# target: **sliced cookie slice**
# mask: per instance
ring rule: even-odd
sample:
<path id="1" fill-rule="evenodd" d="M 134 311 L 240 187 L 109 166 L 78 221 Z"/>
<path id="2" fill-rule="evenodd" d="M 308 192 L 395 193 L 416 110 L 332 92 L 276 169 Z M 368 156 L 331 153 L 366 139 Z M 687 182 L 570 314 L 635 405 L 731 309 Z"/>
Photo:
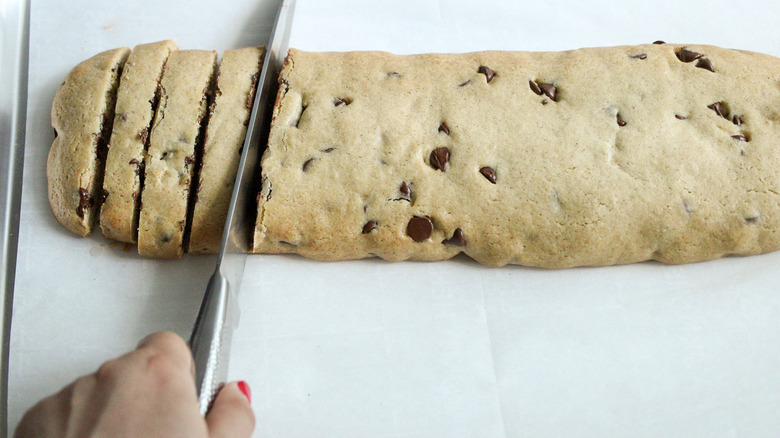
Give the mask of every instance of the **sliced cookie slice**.
<path id="1" fill-rule="evenodd" d="M 190 189 L 196 163 L 196 151 L 202 122 L 207 113 L 209 91 L 216 64 L 217 55 L 215 51 L 188 50 L 173 52 L 169 57 L 160 86 L 160 99 L 151 131 L 146 159 L 144 184 L 139 221 L 138 248 L 141 255 L 163 258 L 174 258 L 182 255 Z"/>
<path id="2" fill-rule="evenodd" d="M 124 47 L 103 52 L 77 65 L 67 76 L 56 92 L 52 107 L 51 116 L 55 138 L 49 153 L 47 163 L 48 193 L 50 205 L 55 216 L 62 225 L 75 234 L 85 236 L 90 235 L 99 206 L 106 147 L 112 128 L 117 87 L 122 68 L 130 52 L 130 48 Z"/>
<path id="3" fill-rule="evenodd" d="M 144 165 L 144 157 L 149 131 L 154 115 L 158 99 L 158 88 L 163 72 L 164 65 L 171 52 L 178 49 L 173 41 L 169 40 L 136 46 L 128 57 L 117 93 L 116 107 L 112 133 L 106 160 L 102 194 L 104 198 L 100 216 L 100 225 L 103 235 L 108 238 L 124 242 L 135 242 L 137 237 L 138 209 Z"/>
<path id="4" fill-rule="evenodd" d="M 265 48 L 257 47 L 249 47 L 244 49 L 227 50 L 220 65 L 216 82 L 215 99 L 212 105 L 205 137 L 202 162 L 197 189 L 196 201 L 193 213 L 188 252 L 195 253 L 215 253 L 219 250 L 221 238 L 249 120 L 258 76 Z"/>

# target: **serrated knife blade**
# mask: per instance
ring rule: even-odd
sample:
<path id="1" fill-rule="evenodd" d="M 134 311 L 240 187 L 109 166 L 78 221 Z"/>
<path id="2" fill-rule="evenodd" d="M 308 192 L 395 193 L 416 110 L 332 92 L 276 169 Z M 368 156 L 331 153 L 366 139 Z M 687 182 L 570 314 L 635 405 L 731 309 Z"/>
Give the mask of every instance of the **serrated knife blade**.
<path id="1" fill-rule="evenodd" d="M 251 201 L 256 193 L 257 169 L 260 147 L 267 142 L 271 113 L 278 86 L 277 80 L 289 48 L 290 29 L 295 5 L 295 0 L 285 0 L 279 2 L 274 25 L 258 80 L 256 93 L 230 202 L 215 270 L 209 281 L 189 342 L 193 354 L 200 411 L 205 415 L 218 391 L 226 381 L 232 333 L 238 321 L 237 299 L 253 231 L 254 205 Z"/>

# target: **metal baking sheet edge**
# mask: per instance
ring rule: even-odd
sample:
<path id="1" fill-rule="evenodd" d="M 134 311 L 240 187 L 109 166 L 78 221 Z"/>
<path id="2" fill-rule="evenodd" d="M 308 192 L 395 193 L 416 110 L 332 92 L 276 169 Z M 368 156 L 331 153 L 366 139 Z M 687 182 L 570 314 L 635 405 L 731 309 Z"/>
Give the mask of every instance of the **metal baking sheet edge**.
<path id="1" fill-rule="evenodd" d="M 2 322 L 0 333 L 2 341 L 2 355 L 0 359 L 0 436 L 7 436 L 8 426 L 8 367 L 13 298 L 17 255 L 26 128 L 29 43 L 30 0 L 5 0 L 0 3 L 0 21 L 2 25 L 0 44 L 0 84 L 9 84 L 0 89 L 0 204 L 2 208 L 2 220 L 0 220 L 0 260 L 2 264 L 0 283 Z"/>

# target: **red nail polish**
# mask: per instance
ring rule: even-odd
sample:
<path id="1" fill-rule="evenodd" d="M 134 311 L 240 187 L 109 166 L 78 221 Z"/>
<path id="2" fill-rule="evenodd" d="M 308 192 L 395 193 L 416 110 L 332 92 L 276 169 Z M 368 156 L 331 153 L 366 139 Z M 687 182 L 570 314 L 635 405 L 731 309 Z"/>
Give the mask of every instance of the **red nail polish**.
<path id="1" fill-rule="evenodd" d="M 245 395 L 247 399 L 250 403 L 251 405 L 251 391 L 249 385 L 244 381 L 239 381 L 237 384 L 239 390 Z"/>

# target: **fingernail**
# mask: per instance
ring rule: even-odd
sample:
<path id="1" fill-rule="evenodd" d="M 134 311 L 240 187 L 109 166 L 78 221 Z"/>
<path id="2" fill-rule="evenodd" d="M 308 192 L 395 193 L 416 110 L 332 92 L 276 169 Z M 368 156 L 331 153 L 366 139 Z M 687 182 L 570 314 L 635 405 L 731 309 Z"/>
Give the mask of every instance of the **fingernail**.
<path id="1" fill-rule="evenodd" d="M 249 385 L 244 381 L 238 381 L 237 385 L 239 389 L 246 397 L 250 404 L 251 404 L 251 391 Z"/>

